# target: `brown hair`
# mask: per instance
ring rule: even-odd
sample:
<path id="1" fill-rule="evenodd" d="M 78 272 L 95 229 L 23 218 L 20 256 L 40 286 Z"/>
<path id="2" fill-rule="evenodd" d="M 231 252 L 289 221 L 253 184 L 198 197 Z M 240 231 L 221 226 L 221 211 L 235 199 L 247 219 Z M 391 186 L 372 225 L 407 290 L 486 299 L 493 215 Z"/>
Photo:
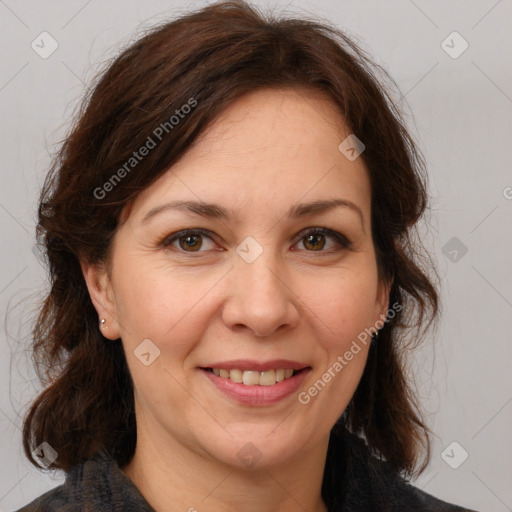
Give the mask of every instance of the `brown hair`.
<path id="1" fill-rule="evenodd" d="M 429 430 L 423 421 L 405 372 L 403 350 L 413 331 L 419 337 L 438 312 L 438 295 L 421 262 L 424 253 L 412 239 L 411 231 L 427 206 L 424 163 L 404 125 L 403 120 L 378 77 L 392 81 L 350 38 L 322 21 L 264 15 L 244 2 L 219 2 L 150 30 L 111 62 L 85 98 L 69 134 L 56 155 L 40 196 L 37 237 L 48 259 L 51 287 L 34 327 L 34 359 L 41 378 L 47 386 L 32 405 L 24 421 L 24 447 L 27 457 L 35 464 L 31 450 L 45 440 L 59 453 L 53 467 L 67 470 L 104 446 L 122 467 L 134 454 L 136 435 L 133 388 L 120 339 L 113 342 L 102 337 L 80 266 L 80 259 L 91 263 L 106 262 L 122 209 L 177 161 L 203 131 L 229 104 L 247 92 L 270 87 L 317 90 L 325 93 L 341 110 L 348 128 L 367 146 L 362 157 L 370 175 L 372 194 L 372 231 L 380 279 L 392 284 L 389 303 L 403 306 L 382 329 L 377 342 L 372 343 L 361 382 L 340 421 L 354 433 L 363 435 L 372 452 L 388 460 L 394 469 L 412 475 L 424 451 L 424 470 L 429 460 Z M 125 164 L 158 128 L 167 127 L 157 145 L 130 170 Z M 195 103 L 176 123 L 170 120 L 183 105 Z"/>

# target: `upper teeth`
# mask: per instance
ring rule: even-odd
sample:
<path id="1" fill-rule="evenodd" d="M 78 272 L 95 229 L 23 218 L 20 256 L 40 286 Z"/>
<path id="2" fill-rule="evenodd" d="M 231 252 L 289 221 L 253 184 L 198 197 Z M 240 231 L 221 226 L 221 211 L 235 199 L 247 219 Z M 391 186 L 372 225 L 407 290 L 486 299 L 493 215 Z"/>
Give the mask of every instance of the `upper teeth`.
<path id="1" fill-rule="evenodd" d="M 213 368 L 213 373 L 218 376 L 225 378 L 227 378 L 236 383 L 242 383 L 246 385 L 265 385 L 263 386 L 273 385 L 293 376 L 293 369 L 285 369 L 269 370 L 261 372 L 257 371 L 243 371 L 239 369 L 233 369 L 229 370 L 223 369 Z"/>

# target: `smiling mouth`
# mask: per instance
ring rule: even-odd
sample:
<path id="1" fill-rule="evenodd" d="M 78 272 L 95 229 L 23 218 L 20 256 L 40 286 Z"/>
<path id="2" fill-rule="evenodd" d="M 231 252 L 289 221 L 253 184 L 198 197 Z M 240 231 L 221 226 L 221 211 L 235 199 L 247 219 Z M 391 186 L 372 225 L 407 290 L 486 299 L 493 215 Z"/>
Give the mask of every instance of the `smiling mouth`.
<path id="1" fill-rule="evenodd" d="M 222 379 L 226 379 L 238 384 L 243 384 L 247 386 L 271 386 L 283 381 L 287 380 L 304 371 L 310 369 L 310 366 L 299 370 L 289 369 L 272 369 L 264 371 L 259 371 L 235 369 L 207 368 L 200 368 L 203 370 L 212 373 Z"/>

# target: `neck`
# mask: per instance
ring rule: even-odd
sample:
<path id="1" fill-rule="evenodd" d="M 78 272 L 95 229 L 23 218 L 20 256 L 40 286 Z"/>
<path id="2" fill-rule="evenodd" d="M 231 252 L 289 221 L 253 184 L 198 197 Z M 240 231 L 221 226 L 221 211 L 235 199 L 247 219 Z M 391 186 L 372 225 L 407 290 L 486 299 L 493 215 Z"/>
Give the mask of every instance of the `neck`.
<path id="1" fill-rule="evenodd" d="M 193 512 L 211 510 L 218 512 L 232 512 L 242 510 L 246 512 L 290 512 L 300 510 L 315 512 L 327 512 L 327 508 L 321 497 L 321 489 L 328 443 L 328 438 L 294 456 L 292 460 L 287 460 L 280 464 L 250 470 L 225 464 L 206 454 L 185 446 L 167 435 L 157 436 L 153 430 L 151 437 L 145 436 L 143 430 L 138 434 L 137 445 L 133 459 L 123 470 L 156 512 Z"/>

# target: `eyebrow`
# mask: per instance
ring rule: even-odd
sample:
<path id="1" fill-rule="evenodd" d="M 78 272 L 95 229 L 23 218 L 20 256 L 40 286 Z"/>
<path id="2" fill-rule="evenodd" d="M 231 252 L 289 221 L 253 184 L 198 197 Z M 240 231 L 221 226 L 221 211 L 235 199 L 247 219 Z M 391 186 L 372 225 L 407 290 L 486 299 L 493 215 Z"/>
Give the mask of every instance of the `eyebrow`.
<path id="1" fill-rule="evenodd" d="M 141 223 L 147 223 L 150 219 L 163 212 L 171 210 L 176 210 L 196 214 L 203 217 L 229 221 L 235 217 L 234 213 L 230 210 L 217 204 L 190 200 L 186 201 L 180 200 L 176 200 L 156 207 L 150 210 L 143 218 Z M 322 214 L 337 208 L 342 207 L 350 209 L 358 215 L 360 219 L 363 231 L 364 231 L 364 218 L 361 209 L 355 204 L 347 199 L 336 198 L 335 199 L 319 200 L 307 203 L 297 204 L 293 205 L 286 214 L 287 218 L 293 219 Z"/>

